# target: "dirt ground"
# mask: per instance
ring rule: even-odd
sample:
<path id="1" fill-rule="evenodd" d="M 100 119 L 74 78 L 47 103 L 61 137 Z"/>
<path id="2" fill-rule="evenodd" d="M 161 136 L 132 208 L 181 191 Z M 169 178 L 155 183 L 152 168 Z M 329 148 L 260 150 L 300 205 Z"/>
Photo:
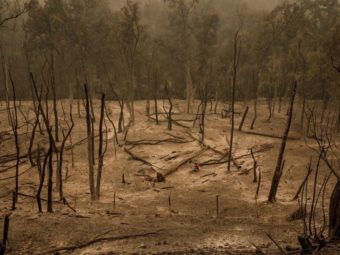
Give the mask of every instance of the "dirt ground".
<path id="1" fill-rule="evenodd" d="M 64 182 L 64 195 L 76 212 L 60 203 L 53 203 L 54 214 L 45 213 L 39 214 L 35 200 L 30 197 L 20 196 L 16 211 L 11 212 L 12 194 L 14 187 L 14 168 L 7 168 L 14 165 L 15 161 L 0 163 L 0 229 L 2 229 L 3 216 L 10 213 L 10 227 L 8 247 L 8 254 L 55 254 L 51 251 L 57 247 L 79 245 L 99 237 L 116 237 L 133 235 L 129 238 L 116 239 L 94 243 L 83 248 L 65 251 L 56 254 L 243 254 L 257 254 L 254 244 L 270 254 L 279 254 L 278 249 L 268 237 L 267 232 L 283 247 L 289 246 L 298 247 L 297 237 L 303 230 L 302 221 L 290 221 L 289 217 L 298 207 L 298 202 L 292 200 L 306 173 L 306 166 L 311 156 L 317 156 L 305 143 L 314 146 L 312 140 L 304 139 L 299 129 L 299 109 L 296 112 L 285 155 L 286 163 L 277 198 L 277 203 L 267 203 L 267 198 L 280 146 L 281 139 L 247 133 L 253 116 L 252 102 L 242 133 L 236 130 L 234 156 L 236 161 L 231 172 L 227 172 L 227 163 L 199 167 L 198 171 L 194 171 L 196 164 L 212 159 L 218 159 L 222 157 L 212 150 L 208 149 L 166 177 L 166 181 L 152 184 L 147 176 L 155 176 L 154 170 L 149 166 L 133 159 L 124 151 L 124 147 L 131 148 L 128 142 L 147 141 L 178 137 L 186 141 L 182 143 L 165 142 L 155 145 L 139 145 L 132 148 L 133 153 L 147 160 L 162 174 L 166 174 L 168 169 L 201 150 L 201 145 L 192 137 L 198 137 L 198 122 L 193 129 L 194 114 L 185 114 L 185 101 L 176 100 L 174 111 L 179 124 L 174 124 L 172 132 L 167 129 L 167 123 L 162 113 L 159 126 L 145 115 L 145 101 L 135 102 L 136 120 L 127 133 L 127 143 L 123 145 L 124 134 L 119 134 L 119 140 L 122 145 L 117 147 L 116 158 L 114 151 L 113 131 L 108 120 L 108 149 L 105 155 L 100 202 L 91 202 L 89 193 L 85 111 L 82 106 L 81 119 L 77 113 L 77 106 L 72 107 L 75 126 L 72 136 L 74 147 L 74 168 L 71 163 L 71 150 L 65 151 L 64 171 L 68 170 L 68 176 Z M 230 120 L 221 118 L 220 112 L 223 104 L 219 104 L 217 114 L 209 109 L 206 118 L 206 136 L 205 143 L 216 150 L 224 152 L 228 149 L 227 141 L 230 131 Z M 271 121 L 266 121 L 268 115 L 266 105 L 260 103 L 254 132 L 281 136 L 284 130 L 288 104 L 284 105 L 280 113 L 276 111 Z M 38 182 L 38 173 L 36 168 L 31 168 L 28 159 L 22 158 L 20 168 L 20 193 L 32 196 L 36 193 Z M 9 127 L 4 102 L 0 108 L 1 157 L 15 153 L 13 138 Z M 255 154 L 262 174 L 259 198 L 255 199 L 257 184 L 253 182 L 252 161 L 249 151 L 253 146 L 264 149 Z M 27 154 L 31 125 L 23 125 L 19 130 L 21 154 Z M 22 111 L 28 120 L 34 118 L 31 102 L 22 102 Z M 116 124 L 119 116 L 119 108 L 117 102 L 106 102 Z M 326 167 L 322 166 L 319 181 L 319 188 L 323 179 L 329 173 Z M 326 191 L 326 198 L 328 198 L 335 182 L 332 176 Z M 235 111 L 243 113 L 245 103 L 238 103 Z M 37 133 L 37 139 L 43 147 L 48 142 Z M 99 101 L 95 101 L 95 114 L 99 116 Z M 64 126 L 61 106 L 59 102 L 59 117 Z M 218 194 L 219 206 L 218 217 L 216 211 L 216 198 Z M 236 114 L 237 129 L 242 114 Z M 20 124 L 24 124 L 24 119 L 20 111 Z M 41 197 L 46 198 L 46 186 Z M 334 249 L 329 254 L 340 253 Z M 63 103 L 65 108 L 68 102 L 64 99 Z M 98 120 L 95 133 L 98 134 Z M 125 183 L 121 182 L 124 173 Z M 55 191 L 54 200 L 58 198 Z M 169 197 L 171 202 L 171 210 L 169 206 Z M 84 139 L 83 143 L 75 144 Z"/>

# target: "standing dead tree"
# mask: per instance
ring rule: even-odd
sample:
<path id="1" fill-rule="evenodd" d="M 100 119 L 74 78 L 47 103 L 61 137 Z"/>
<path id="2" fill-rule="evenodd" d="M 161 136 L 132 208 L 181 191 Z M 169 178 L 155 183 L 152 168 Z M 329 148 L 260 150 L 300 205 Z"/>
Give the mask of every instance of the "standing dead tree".
<path id="1" fill-rule="evenodd" d="M 89 184 L 91 196 L 91 199 L 94 200 L 96 199 L 95 193 L 94 172 L 94 160 L 93 156 L 94 154 L 93 150 L 94 148 L 93 141 L 92 137 L 94 136 L 93 131 L 92 124 L 93 126 L 90 110 L 90 106 L 88 89 L 86 84 L 84 84 L 85 95 L 86 105 L 86 113 L 87 133 L 87 138 L 88 142 L 87 143 L 88 156 L 89 176 Z"/>
<path id="2" fill-rule="evenodd" d="M 104 156 L 103 147 L 103 124 L 105 116 L 104 114 L 105 110 L 105 94 L 103 94 L 101 100 L 101 109 L 99 125 L 99 140 L 98 159 L 98 170 L 97 175 L 96 194 L 96 199 L 99 199 L 100 197 L 101 177 L 102 177 L 103 161 Z"/>
<path id="3" fill-rule="evenodd" d="M 259 76 L 258 71 L 256 73 L 254 70 L 252 74 L 254 86 L 254 115 L 250 128 L 252 131 L 254 128 L 254 127 L 257 117 L 257 95 L 259 79 L 258 76 Z"/>
<path id="4" fill-rule="evenodd" d="M 249 106 L 246 106 L 246 108 L 244 112 L 238 129 L 240 131 L 242 131 L 243 126 L 249 110 Z"/>
<path id="5" fill-rule="evenodd" d="M 257 173 L 258 163 L 255 157 L 254 152 L 254 148 L 251 148 L 250 151 L 253 162 L 253 182 L 256 183 L 257 181 Z"/>
<path id="6" fill-rule="evenodd" d="M 158 78 L 157 71 L 155 72 L 154 87 L 154 104 L 155 118 L 157 126 L 159 124 L 158 113 Z"/>
<path id="7" fill-rule="evenodd" d="M 170 94 L 168 89 L 168 85 L 166 83 L 165 85 L 164 92 L 166 97 L 167 97 L 169 104 L 169 109 L 167 113 L 165 109 L 164 109 L 167 115 L 168 121 L 168 130 L 172 130 L 172 113 L 173 105 L 172 101 L 170 97 Z"/>
<path id="8" fill-rule="evenodd" d="M 49 127 L 49 134 L 50 132 L 49 139 L 50 145 L 48 161 L 48 180 L 47 203 L 47 212 L 52 213 L 53 211 L 53 149 L 52 151 L 53 138 L 51 134 L 53 128 Z"/>
<path id="9" fill-rule="evenodd" d="M 292 88 L 292 92 L 288 117 L 286 128 L 283 135 L 282 140 L 281 147 L 279 153 L 275 170 L 273 177 L 269 195 L 268 197 L 268 201 L 272 203 L 276 201 L 276 196 L 277 190 L 279 185 L 283 170 L 284 155 L 287 142 L 290 129 L 292 121 L 294 107 L 294 103 L 296 92 L 297 85 L 295 80 Z"/>
<path id="10" fill-rule="evenodd" d="M 118 123 L 118 133 L 121 133 L 123 131 L 124 127 L 124 99 L 118 95 L 118 94 L 114 88 L 112 84 L 111 80 L 109 80 L 113 94 L 118 102 L 120 109 L 120 111 Z"/>
<path id="11" fill-rule="evenodd" d="M 205 84 L 202 89 L 200 95 L 201 93 L 201 101 L 200 106 L 201 104 L 200 110 L 201 108 L 201 113 L 199 117 L 200 123 L 199 121 L 199 125 L 200 131 L 199 129 L 200 135 L 200 142 L 203 143 L 204 143 L 205 133 L 205 123 L 206 111 L 208 100 L 208 84 L 206 81 Z"/>
<path id="12" fill-rule="evenodd" d="M 41 96 L 39 96 L 37 85 L 34 78 L 33 74 L 31 71 L 30 76 L 34 89 L 35 95 L 38 100 L 38 109 L 40 109 L 40 112 L 42 117 L 48 134 L 49 140 L 50 150 L 49 148 L 48 163 L 48 182 L 47 187 L 48 185 L 47 198 L 47 212 L 52 213 L 53 211 L 53 199 L 52 201 L 53 195 L 53 152 L 58 152 L 58 149 L 52 133 L 52 128 L 50 124 L 50 121 L 48 111 L 48 102 L 47 98 L 48 94 L 48 88 L 47 86 L 46 97 L 46 114 L 43 108 L 41 100 Z"/>
<path id="13" fill-rule="evenodd" d="M 55 139 L 56 142 L 59 142 L 59 122 L 58 117 L 57 102 L 56 87 L 55 83 L 54 64 L 54 57 L 52 52 L 50 58 L 50 64 L 49 62 L 50 67 L 49 72 L 50 83 L 52 90 L 53 108 L 54 119 L 54 123 Z"/>
<path id="14" fill-rule="evenodd" d="M 31 135 L 29 144 L 28 153 L 29 159 L 32 167 L 36 165 L 37 164 L 33 161 L 32 152 L 33 146 L 35 137 L 36 129 L 39 125 L 39 129 L 41 130 L 39 118 L 40 114 L 40 108 L 38 107 L 36 107 L 36 103 L 34 102 L 33 101 L 34 107 L 35 105 L 34 109 L 36 117 L 36 120 L 34 126 L 33 126 Z M 38 100 L 40 100 L 41 102 L 42 90 L 41 88 L 40 94 Z M 33 91 L 32 93 L 32 97 L 36 97 L 33 95 Z"/>
<path id="15" fill-rule="evenodd" d="M 6 247 L 8 239 L 9 228 L 9 224 L 10 220 L 9 219 L 9 215 L 6 215 L 4 219 L 3 235 L 2 242 L 0 242 L 0 255 L 4 255 L 6 251 Z"/>
<path id="16" fill-rule="evenodd" d="M 94 152 L 94 129 L 93 120 L 91 116 L 90 110 L 90 106 L 88 89 L 86 84 L 84 84 L 85 95 L 86 105 L 86 113 L 87 133 L 88 147 L 87 145 L 88 153 L 89 177 L 89 183 L 91 198 L 92 201 L 100 199 L 100 192 L 101 180 L 103 164 L 103 158 L 106 151 L 106 148 L 103 151 L 103 127 L 105 116 L 105 94 L 102 95 L 101 104 L 101 109 L 99 125 L 99 145 L 98 158 L 97 179 L 95 185 Z M 106 140 L 106 146 L 107 148 L 107 138 Z M 106 132 L 107 134 L 107 129 Z"/>
<path id="17" fill-rule="evenodd" d="M 231 165 L 233 149 L 234 130 L 235 118 L 235 96 L 236 90 L 237 76 L 238 66 L 240 58 L 241 46 L 241 42 L 239 38 L 239 31 L 237 31 L 234 37 L 234 42 L 233 63 L 233 67 L 232 88 L 231 109 L 231 127 L 229 147 L 228 158 L 228 163 L 227 167 L 228 171 L 231 171 Z"/>
<path id="18" fill-rule="evenodd" d="M 18 133 L 18 120 L 17 111 L 16 98 L 16 94 L 14 82 L 11 75 L 11 74 L 10 70 L 8 73 L 10 80 L 12 88 L 13 104 L 13 110 L 8 109 L 9 118 L 13 134 L 14 134 L 14 139 L 16 151 L 16 157 L 15 178 L 15 202 L 19 201 L 18 200 L 19 184 L 19 174 L 20 154 L 19 138 Z"/>
<path id="19" fill-rule="evenodd" d="M 113 121 L 110 117 L 106 108 L 105 106 L 105 113 L 108 120 L 111 124 L 114 132 L 114 149 L 115 159 L 117 159 L 117 154 L 116 145 L 120 144 L 119 143 L 117 134 L 116 127 Z"/>
<path id="20" fill-rule="evenodd" d="M 38 206 L 39 213 L 43 212 L 42 211 L 41 198 L 41 193 L 44 183 L 46 172 L 46 167 L 48 159 L 52 153 L 52 146 L 50 145 L 49 149 L 44 158 L 43 164 L 41 164 L 40 151 L 40 149 L 38 149 L 38 157 L 37 162 L 39 178 L 39 183 L 38 190 L 36 194 L 36 198 Z"/>
<path id="21" fill-rule="evenodd" d="M 37 85 L 34 78 L 33 73 L 30 73 L 30 77 L 34 88 L 35 95 L 38 100 L 38 109 L 40 109 L 40 113 L 43 119 L 45 127 L 48 132 L 49 137 L 53 147 L 53 151 L 57 152 L 57 147 L 50 128 L 50 123 L 48 105 L 47 96 L 48 98 L 48 87 L 45 88 L 47 88 L 46 95 L 46 110 L 44 111 L 42 103 L 42 98 L 39 94 L 38 90 Z"/>
<path id="22" fill-rule="evenodd" d="M 70 103 L 70 118 L 71 124 L 70 126 L 67 122 L 68 130 L 66 134 L 65 133 L 63 128 L 62 130 L 63 138 L 62 142 L 58 151 L 58 157 L 57 176 L 57 183 L 56 181 L 57 188 L 59 192 L 59 198 L 61 202 L 64 198 L 63 191 L 63 171 L 62 173 L 63 165 L 63 155 L 66 142 L 71 135 L 71 133 L 74 127 L 74 123 L 72 115 L 72 106 Z"/>
<path id="23" fill-rule="evenodd" d="M 316 151 L 320 156 L 321 159 L 334 176 L 336 177 L 337 181 L 331 194 L 329 205 L 329 235 L 328 233 L 330 239 L 336 239 L 340 238 L 340 175 L 339 171 L 340 167 L 340 162 L 339 153 L 340 149 L 338 145 L 335 141 L 335 139 L 332 126 L 330 122 L 325 120 L 324 116 L 320 116 L 321 122 L 317 122 L 314 111 L 311 112 L 313 138 L 318 146 L 318 150 L 311 146 L 309 146 L 312 150 Z"/>

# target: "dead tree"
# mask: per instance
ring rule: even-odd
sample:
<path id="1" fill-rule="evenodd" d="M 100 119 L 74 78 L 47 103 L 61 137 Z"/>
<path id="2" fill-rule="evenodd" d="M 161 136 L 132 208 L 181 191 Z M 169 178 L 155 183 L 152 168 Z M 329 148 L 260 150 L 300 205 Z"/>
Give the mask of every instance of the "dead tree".
<path id="1" fill-rule="evenodd" d="M 103 149 L 103 124 L 105 116 L 104 117 L 105 107 L 105 94 L 103 94 L 101 100 L 101 109 L 99 125 L 99 140 L 98 159 L 98 163 L 96 191 L 96 199 L 99 199 L 100 197 L 101 177 L 102 177 L 103 161 L 104 156 Z"/>
<path id="2" fill-rule="evenodd" d="M 106 106 L 105 109 L 105 113 L 107 118 L 111 124 L 113 128 L 114 132 L 114 146 L 115 160 L 116 158 L 116 144 L 118 145 L 119 143 L 117 134 L 116 127 L 114 123 L 110 117 L 107 110 L 106 111 Z"/>
<path id="3" fill-rule="evenodd" d="M 231 123 L 230 144 L 228 155 L 228 163 L 227 167 L 228 171 L 231 171 L 231 165 L 233 149 L 234 130 L 235 118 L 235 97 L 237 78 L 237 71 L 240 58 L 241 43 L 239 37 L 239 31 L 237 31 L 234 38 L 234 43 L 233 64 L 232 90 L 231 107 Z"/>
<path id="4" fill-rule="evenodd" d="M 297 191 L 293 199 L 293 200 L 297 200 L 299 196 L 309 177 L 313 170 L 312 165 L 312 159 L 311 159 L 308 164 L 307 169 L 307 173 L 303 181 Z"/>
<path id="5" fill-rule="evenodd" d="M 173 104 L 171 99 L 170 96 L 167 84 L 165 84 L 165 89 L 164 87 L 165 92 L 165 96 L 167 97 L 169 104 L 169 109 L 167 113 L 168 123 L 168 130 L 172 130 L 172 114 Z"/>
<path id="6" fill-rule="evenodd" d="M 49 140 L 50 146 L 48 160 L 48 182 L 47 201 L 47 212 L 49 213 L 53 213 L 53 149 L 53 139 L 51 133 L 52 127 L 50 127 L 48 128 L 49 132 Z"/>
<path id="7" fill-rule="evenodd" d="M 215 98 L 214 113 L 215 114 L 217 114 L 218 100 L 218 92 L 216 87 Z"/>
<path id="8" fill-rule="evenodd" d="M 150 101 L 148 98 L 146 101 L 146 116 L 149 117 L 150 115 Z"/>
<path id="9" fill-rule="evenodd" d="M 9 117 L 12 130 L 14 135 L 14 139 L 16 151 L 16 157 L 15 178 L 15 202 L 19 201 L 18 200 L 19 184 L 19 174 L 20 154 L 19 138 L 18 133 L 18 118 L 17 114 L 16 97 L 15 85 L 10 72 L 8 72 L 12 87 L 13 101 L 13 110 L 12 112 L 9 108 Z"/>
<path id="10" fill-rule="evenodd" d="M 253 82 L 255 87 L 254 90 L 254 115 L 250 128 L 252 131 L 254 128 L 254 127 L 257 117 L 257 98 L 258 82 L 258 72 L 253 71 L 253 75 L 252 73 L 253 78 Z"/>
<path id="11" fill-rule="evenodd" d="M 204 143 L 205 133 L 205 121 L 206 111 L 208 100 L 208 85 L 206 81 L 205 84 L 201 92 L 201 113 L 199 117 L 200 121 L 199 125 L 200 129 L 200 135 L 201 133 L 200 142 L 203 143 Z"/>
<path id="12" fill-rule="evenodd" d="M 38 99 L 38 109 L 40 109 L 40 112 L 44 122 L 45 127 L 48 132 L 48 135 L 53 147 L 53 151 L 57 152 L 58 150 L 54 139 L 50 128 L 50 124 L 48 112 L 48 106 L 47 99 L 46 100 L 46 114 L 45 112 L 41 101 L 41 97 L 37 96 L 39 95 L 36 83 L 32 71 L 30 74 L 31 79 L 34 89 L 35 94 Z M 48 87 L 47 85 L 46 97 L 47 98 L 48 94 Z"/>
<path id="13" fill-rule="evenodd" d="M 58 142 L 59 142 L 59 129 L 57 103 L 56 87 L 55 83 L 54 66 L 54 57 L 52 52 L 51 54 L 50 61 L 50 71 L 49 69 L 50 82 L 52 89 L 53 108 L 54 119 L 55 141 Z"/>
<path id="14" fill-rule="evenodd" d="M 110 80 L 111 89 L 115 97 L 118 102 L 120 109 L 120 111 L 118 123 L 118 133 L 121 133 L 123 131 L 124 127 L 124 99 L 119 97 L 119 96 L 115 90 Z"/>
<path id="15" fill-rule="evenodd" d="M 41 165 L 40 153 L 40 149 L 38 145 L 38 157 L 37 162 L 39 178 L 39 183 L 38 190 L 36 194 L 36 198 L 38 206 L 39 213 L 43 212 L 42 211 L 41 198 L 41 193 L 43 186 L 45 178 L 46 171 L 46 167 L 48 158 L 52 152 L 52 146 L 49 147 L 49 149 L 44 158 L 43 164 Z"/>
<path id="16" fill-rule="evenodd" d="M 256 183 L 257 181 L 257 170 L 258 164 L 254 154 L 254 148 L 251 148 L 250 152 L 252 157 L 253 163 L 253 182 Z"/>
<path id="17" fill-rule="evenodd" d="M 292 88 L 292 92 L 290 105 L 288 118 L 286 128 L 284 133 L 282 139 L 281 147 L 279 153 L 275 170 L 273 177 L 269 195 L 268 197 L 268 201 L 272 203 L 276 201 L 276 195 L 282 174 L 283 169 L 284 155 L 290 129 L 292 121 L 294 107 L 294 103 L 296 92 L 296 86 L 297 88 L 296 81 L 295 81 Z"/>
<path id="18" fill-rule="evenodd" d="M 156 123 L 157 125 L 159 124 L 158 113 L 158 104 L 157 106 L 158 98 L 158 79 L 157 72 L 155 72 L 154 89 L 154 107 Z"/>
<path id="19" fill-rule="evenodd" d="M 340 238 L 340 180 L 338 176 L 337 181 L 337 182 L 332 192 L 331 199 L 330 198 L 329 223 L 329 236 L 333 238 Z"/>
<path id="20" fill-rule="evenodd" d="M 2 242 L 0 242 L 0 255 L 4 255 L 6 251 L 6 247 L 8 239 L 9 228 L 9 224 L 10 220 L 9 219 L 9 215 L 6 215 L 4 219 L 3 231 L 3 235 Z"/>
<path id="21" fill-rule="evenodd" d="M 38 125 L 39 120 L 37 118 L 33 127 L 29 145 L 28 152 L 29 159 L 32 167 L 35 166 L 36 166 L 36 164 L 33 160 L 32 155 L 32 151 L 35 135 L 36 129 Z"/>
<path id="22" fill-rule="evenodd" d="M 85 95 L 86 105 L 86 114 L 87 134 L 87 141 L 88 139 L 87 148 L 88 156 L 89 176 L 89 184 L 91 196 L 91 199 L 94 200 L 96 199 L 95 193 L 94 172 L 94 161 L 93 154 L 94 156 L 93 147 L 94 149 L 93 141 L 93 137 L 92 139 L 93 135 L 94 137 L 92 125 L 93 126 L 90 110 L 90 105 L 89 98 L 88 89 L 86 84 L 84 84 Z"/>
<path id="23" fill-rule="evenodd" d="M 32 150 L 34 142 L 35 134 L 37 126 L 39 126 L 40 130 L 41 130 L 39 118 L 40 114 L 40 108 L 36 106 L 36 104 L 37 103 L 33 102 L 35 107 L 34 108 L 35 113 L 36 117 L 36 120 L 32 130 L 32 132 L 29 145 L 28 152 L 29 159 L 32 167 L 36 165 L 37 164 L 33 161 L 32 154 Z M 41 88 L 40 94 L 38 100 L 41 101 L 42 91 L 42 89 Z M 33 93 L 33 88 L 32 90 L 32 97 L 36 98 L 35 97 Z"/>
<path id="24" fill-rule="evenodd" d="M 40 111 L 37 105 L 37 104 L 36 100 L 39 100 L 39 99 L 36 99 L 36 95 L 35 97 L 33 85 L 31 84 L 31 80 L 29 76 L 30 82 L 30 87 L 31 95 L 33 102 L 33 109 L 36 116 L 36 121 L 39 128 L 39 131 L 41 135 L 45 134 L 43 133 L 39 117 L 40 115 Z M 40 101 L 41 101 L 42 90 L 41 88 L 40 97 Z M 28 60 L 27 61 L 28 63 Z M 32 134 L 33 136 L 33 133 Z"/>
<path id="25" fill-rule="evenodd" d="M 68 130 L 66 134 L 65 133 L 63 129 L 62 128 L 63 139 L 60 147 L 58 151 L 58 158 L 57 175 L 58 175 L 56 179 L 57 179 L 57 188 L 59 192 L 59 198 L 61 202 L 64 198 L 63 191 L 63 176 L 62 172 L 63 162 L 63 155 L 66 142 L 71 135 L 71 133 L 74 127 L 74 123 L 72 115 L 72 106 L 70 103 L 70 118 L 71 124 L 70 126 L 67 122 L 68 128 Z"/>
<path id="26" fill-rule="evenodd" d="M 340 169 L 339 146 L 334 142 L 334 137 L 332 133 L 332 128 L 329 122 L 324 123 L 324 119 L 322 117 L 321 120 L 319 131 L 317 130 L 315 117 L 313 113 L 313 123 L 315 136 L 314 138 L 319 147 L 321 158 L 326 165 L 332 173 L 337 179 L 336 184 L 332 192 L 329 205 L 329 237 L 332 239 L 340 239 L 340 175 L 338 170 Z"/>
<path id="27" fill-rule="evenodd" d="M 240 131 L 242 131 L 243 125 L 246 118 L 249 110 L 249 106 L 246 106 L 246 108 L 244 112 L 238 129 Z"/>

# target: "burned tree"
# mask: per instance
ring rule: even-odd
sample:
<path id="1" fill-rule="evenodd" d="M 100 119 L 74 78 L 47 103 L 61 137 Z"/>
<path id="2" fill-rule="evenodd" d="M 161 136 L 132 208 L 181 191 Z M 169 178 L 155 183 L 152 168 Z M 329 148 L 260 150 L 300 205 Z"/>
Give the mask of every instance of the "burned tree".
<path id="1" fill-rule="evenodd" d="M 20 149 L 18 131 L 18 118 L 17 109 L 16 96 L 16 92 L 14 82 L 12 78 L 11 72 L 9 71 L 8 73 L 12 88 L 13 102 L 13 109 L 15 110 L 11 111 L 9 108 L 8 111 L 9 117 L 12 130 L 14 135 L 14 139 L 16 151 L 16 157 L 15 176 L 15 199 L 16 203 L 18 201 L 19 183 L 19 174 L 20 154 Z"/>
<path id="2" fill-rule="evenodd" d="M 96 199 L 95 193 L 94 172 L 94 157 L 93 159 L 94 152 L 93 135 L 94 137 L 93 130 L 93 124 L 91 116 L 90 107 L 89 95 L 87 86 L 88 85 L 84 84 L 85 95 L 86 105 L 86 115 L 87 135 L 87 149 L 88 157 L 89 177 L 89 185 L 90 189 L 91 199 L 94 200 Z"/>
<path id="3" fill-rule="evenodd" d="M 74 127 L 74 123 L 72 115 L 72 106 L 71 104 L 69 109 L 70 113 L 70 116 L 71 126 L 67 121 L 68 131 L 65 133 L 64 129 L 62 129 L 63 139 L 61 143 L 60 147 L 58 151 L 58 157 L 57 176 L 57 183 L 56 181 L 57 188 L 59 192 L 59 198 L 61 202 L 64 198 L 63 191 L 63 156 L 66 142 L 71 135 L 71 133 Z"/>
<path id="4" fill-rule="evenodd" d="M 297 85 L 295 81 L 294 81 L 290 103 L 289 113 L 285 131 L 283 135 L 280 149 L 277 161 L 276 166 L 273 177 L 269 195 L 268 197 L 268 201 L 272 203 L 276 201 L 276 196 L 277 190 L 279 185 L 283 170 L 284 155 L 287 142 L 290 129 L 292 121 L 294 107 L 294 103 L 296 92 Z"/>
<path id="5" fill-rule="evenodd" d="M 173 105 L 170 95 L 169 91 L 168 86 L 169 85 L 165 84 L 165 88 L 164 89 L 165 95 L 168 100 L 169 104 L 169 108 L 167 113 L 168 123 L 168 130 L 172 130 L 172 113 Z"/>
<path id="6" fill-rule="evenodd" d="M 228 159 L 227 171 L 231 171 L 231 163 L 233 155 L 233 144 L 234 134 L 235 114 L 235 96 L 236 90 L 237 76 L 238 66 L 240 58 L 241 46 L 241 42 L 239 36 L 239 31 L 237 31 L 234 37 L 234 41 L 232 69 L 233 73 L 232 78 L 232 86 L 231 107 L 231 128 L 229 144 Z"/>
<path id="7" fill-rule="evenodd" d="M 98 164 L 96 190 L 96 199 L 99 199 L 100 197 L 101 178 L 102 178 L 103 163 L 104 153 L 105 153 L 103 150 L 103 124 L 105 116 L 104 114 L 105 110 L 105 94 L 103 94 L 101 100 L 101 109 L 99 125 L 99 140 L 98 159 Z"/>

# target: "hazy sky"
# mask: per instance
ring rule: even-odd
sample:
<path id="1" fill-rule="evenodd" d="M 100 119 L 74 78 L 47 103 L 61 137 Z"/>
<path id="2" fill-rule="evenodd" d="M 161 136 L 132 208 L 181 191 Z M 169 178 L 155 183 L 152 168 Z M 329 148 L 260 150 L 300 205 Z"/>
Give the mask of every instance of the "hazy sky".
<path id="1" fill-rule="evenodd" d="M 235 2 L 239 1 L 243 1 L 247 3 L 250 7 L 257 9 L 264 9 L 266 10 L 271 9 L 278 4 L 280 0 L 234 0 Z M 127 0 L 110 0 L 108 1 L 112 3 L 113 7 L 114 5 L 117 9 L 118 6 L 122 6 L 125 2 Z M 156 1 L 164 1 L 162 0 L 135 0 L 138 2 L 144 2 L 151 1 L 149 2 Z"/>

